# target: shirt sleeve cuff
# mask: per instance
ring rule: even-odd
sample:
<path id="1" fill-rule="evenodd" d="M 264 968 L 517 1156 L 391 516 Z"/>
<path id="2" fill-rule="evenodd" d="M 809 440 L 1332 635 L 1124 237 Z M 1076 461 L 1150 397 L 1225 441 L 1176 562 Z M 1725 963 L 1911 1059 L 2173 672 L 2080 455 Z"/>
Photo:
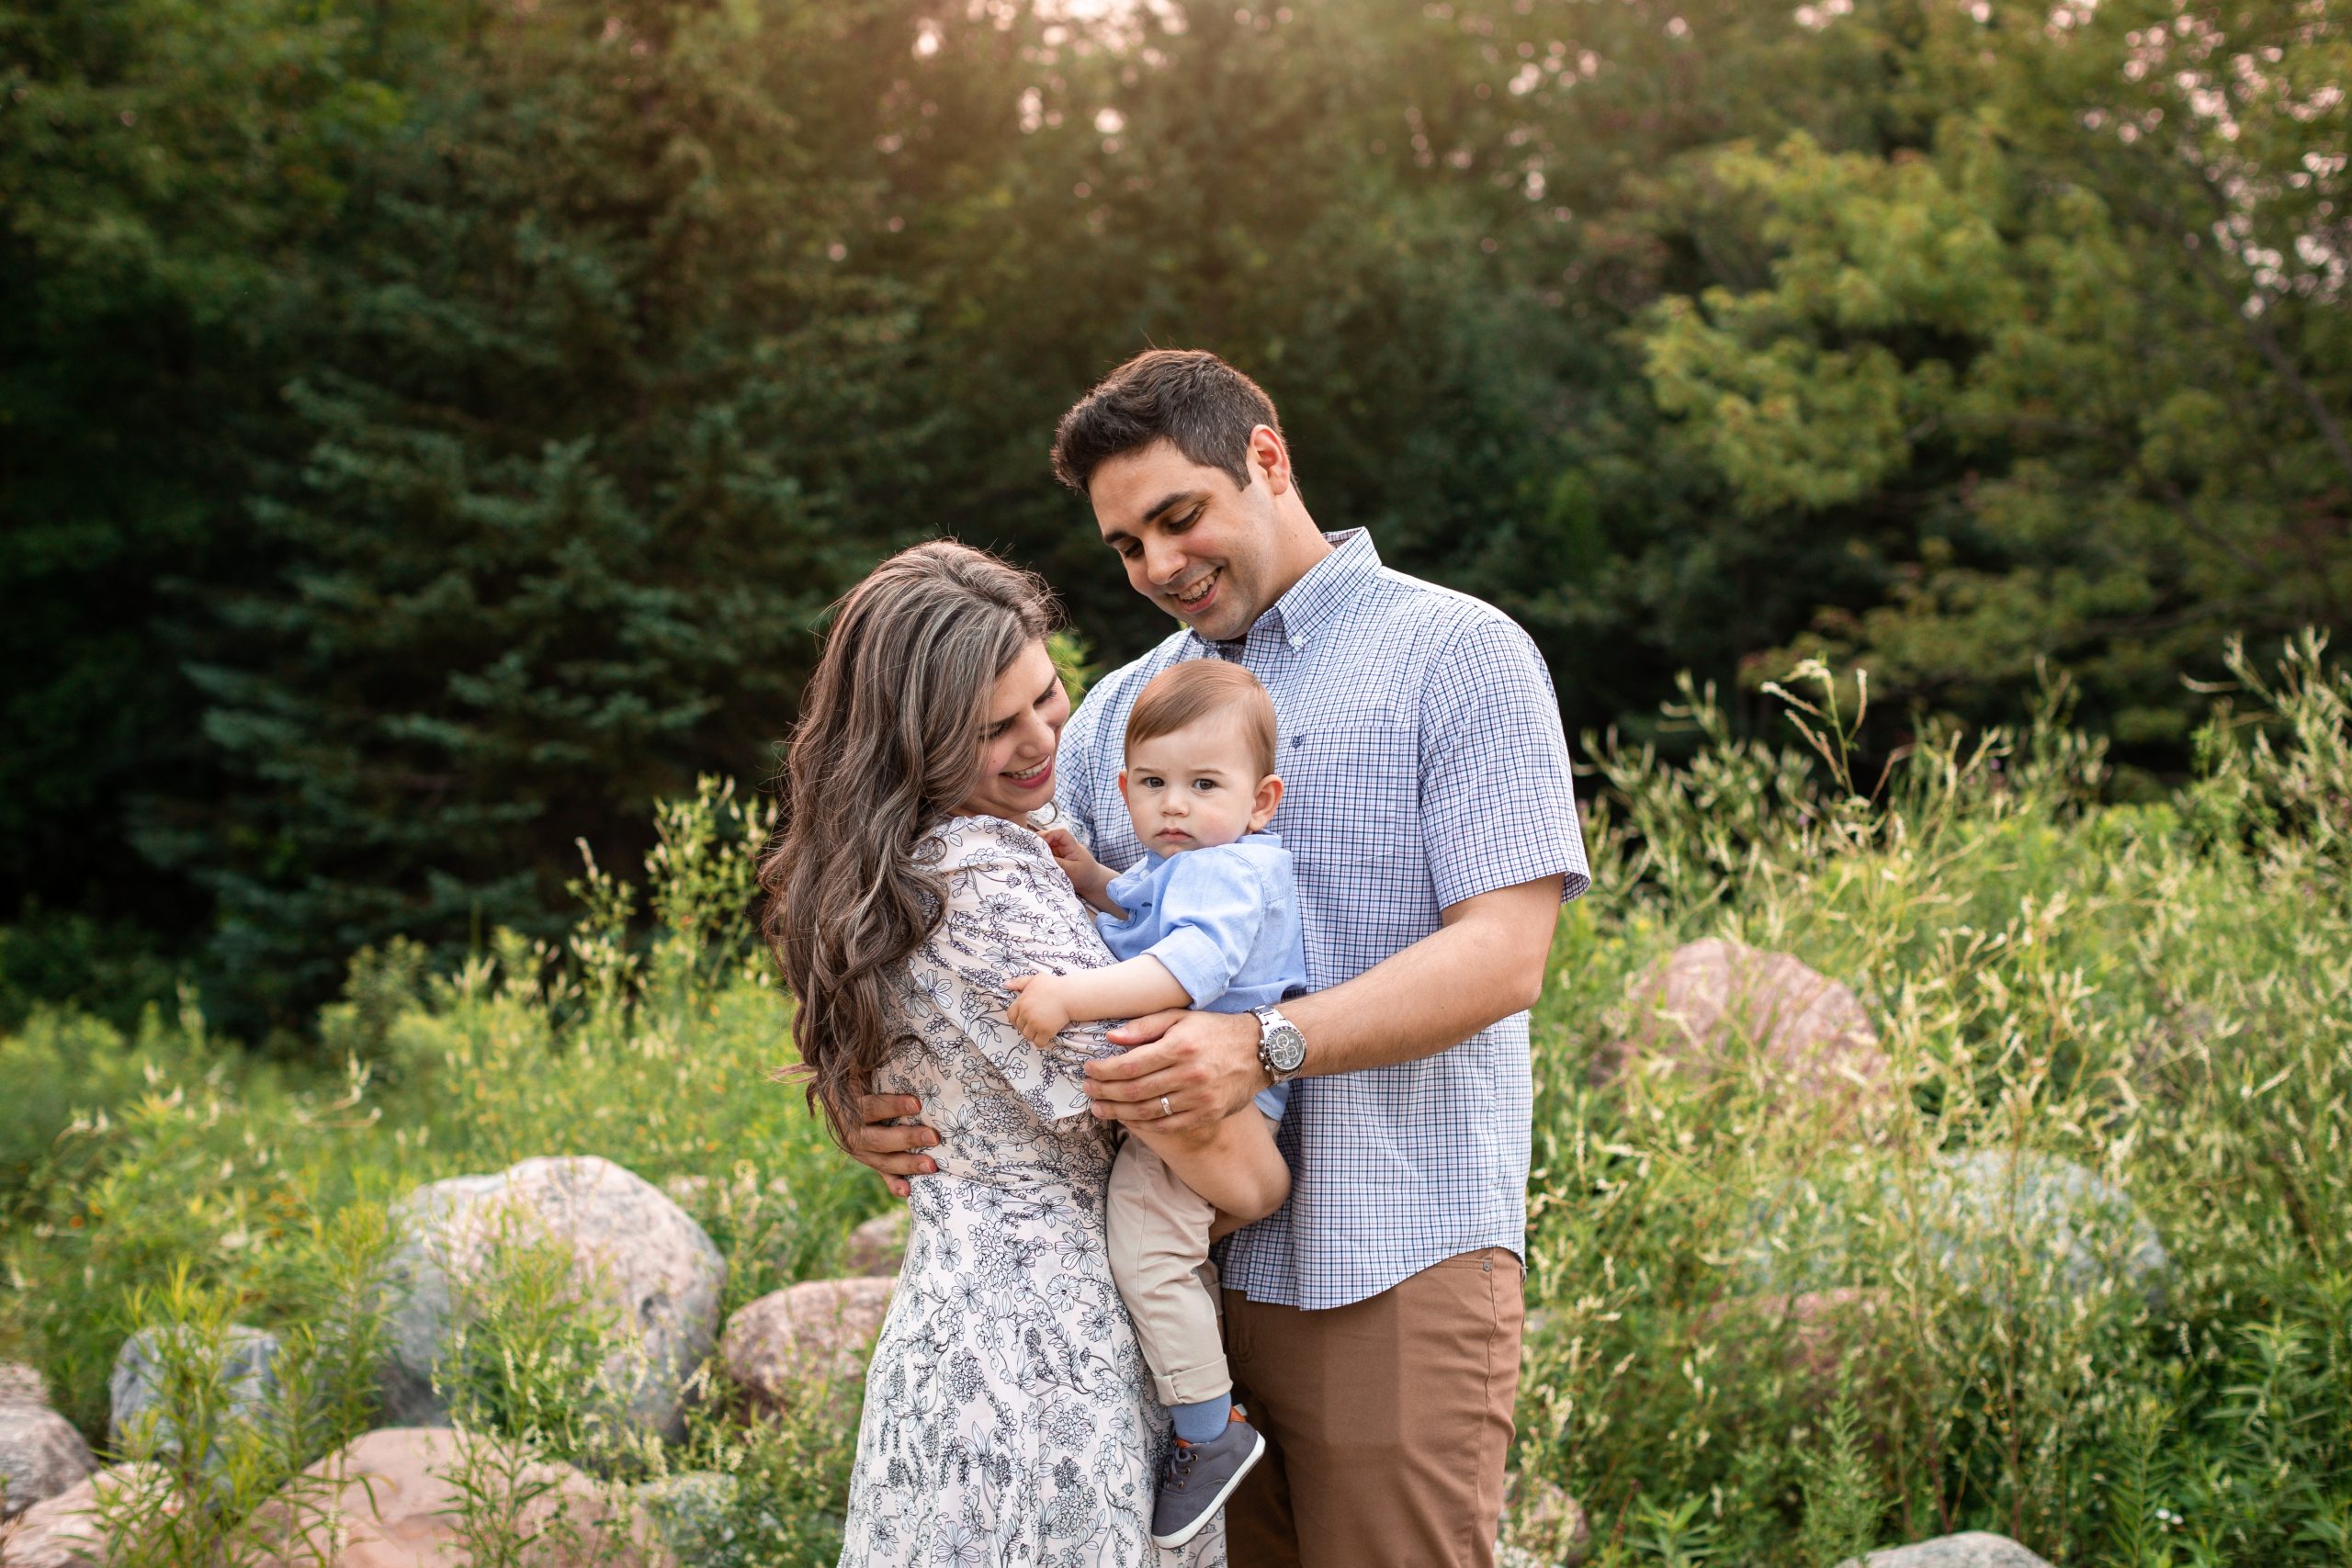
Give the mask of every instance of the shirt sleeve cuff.
<path id="1" fill-rule="evenodd" d="M 1539 847 L 1502 862 L 1486 862 L 1455 875 L 1440 877 L 1436 894 L 1442 908 L 1471 897 L 1555 874 L 1563 876 L 1562 903 L 1569 902 L 1589 891 L 1589 875 L 1582 856 L 1563 846 L 1548 853 Z"/>
<path id="2" fill-rule="evenodd" d="M 1182 985 L 1196 1008 L 1208 1005 L 1225 993 L 1230 980 L 1218 945 L 1204 932 L 1182 928 L 1171 932 L 1149 949 L 1147 955 L 1158 959 Z"/>

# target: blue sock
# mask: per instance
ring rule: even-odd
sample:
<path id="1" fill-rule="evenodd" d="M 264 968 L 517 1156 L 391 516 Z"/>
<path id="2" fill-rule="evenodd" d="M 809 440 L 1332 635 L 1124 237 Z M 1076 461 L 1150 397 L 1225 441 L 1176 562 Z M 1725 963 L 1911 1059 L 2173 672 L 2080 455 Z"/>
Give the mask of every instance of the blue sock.
<path id="1" fill-rule="evenodd" d="M 1170 1407 L 1177 1437 L 1193 1445 L 1210 1442 L 1221 1435 L 1228 1422 L 1233 1402 L 1229 1393 L 1211 1400 Z"/>

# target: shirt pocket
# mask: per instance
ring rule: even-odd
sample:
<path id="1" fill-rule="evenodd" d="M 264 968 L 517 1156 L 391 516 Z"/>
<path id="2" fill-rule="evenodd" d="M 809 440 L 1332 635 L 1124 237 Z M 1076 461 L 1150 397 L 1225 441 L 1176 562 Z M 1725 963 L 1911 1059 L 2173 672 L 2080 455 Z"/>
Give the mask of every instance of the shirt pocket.
<path id="1" fill-rule="evenodd" d="M 1385 864 L 1422 859 L 1418 733 L 1409 724 L 1383 716 L 1341 715 L 1283 737 L 1280 771 L 1285 784 L 1284 799 L 1270 825 L 1300 861 L 1302 874 L 1330 874 L 1340 864 Z"/>

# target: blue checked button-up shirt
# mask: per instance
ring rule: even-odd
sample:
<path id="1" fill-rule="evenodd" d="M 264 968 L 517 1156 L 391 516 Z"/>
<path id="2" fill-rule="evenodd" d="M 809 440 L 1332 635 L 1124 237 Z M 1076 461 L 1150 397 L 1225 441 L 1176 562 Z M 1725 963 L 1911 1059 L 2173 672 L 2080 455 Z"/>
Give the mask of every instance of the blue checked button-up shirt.
<path id="1" fill-rule="evenodd" d="M 1295 857 L 1310 989 L 1334 987 L 1439 929 L 1442 908 L 1479 894 L 1559 874 L 1571 898 L 1589 885 L 1565 739 L 1550 676 L 1530 637 L 1505 615 L 1479 601 L 1383 568 L 1368 534 L 1359 530 L 1329 536 L 1335 547 L 1234 643 L 1212 645 L 1187 629 L 1097 683 L 1064 729 L 1057 804 L 1107 865 L 1129 867 L 1144 857 L 1115 786 L 1128 713 L 1145 682 L 1183 659 L 1223 657 L 1245 664 L 1269 690 L 1277 713 L 1285 796 L 1271 825 Z M 1253 1300 L 1319 1310 L 1362 1301 L 1447 1258 L 1489 1245 L 1523 1252 L 1532 1100 L 1527 1015 L 1521 1011 L 1434 1055 L 1389 1066 L 1297 1080 L 1277 1139 L 1295 1173 L 1285 1207 L 1223 1243 L 1222 1280 Z"/>

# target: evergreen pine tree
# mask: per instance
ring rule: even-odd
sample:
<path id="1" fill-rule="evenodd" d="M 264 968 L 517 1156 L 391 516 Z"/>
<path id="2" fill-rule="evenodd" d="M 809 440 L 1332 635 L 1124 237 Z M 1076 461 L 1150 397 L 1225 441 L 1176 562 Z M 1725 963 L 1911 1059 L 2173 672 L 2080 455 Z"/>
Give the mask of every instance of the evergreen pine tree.
<path id="1" fill-rule="evenodd" d="M 860 220 L 862 187 L 831 132 L 864 138 L 854 105 L 834 115 L 822 56 L 841 34 L 808 9 L 550 3 L 500 9 L 372 165 L 321 292 L 313 365 L 287 392 L 310 444 L 252 498 L 252 517 L 277 566 L 266 588 L 223 596 L 198 681 L 205 734 L 237 780 L 222 799 L 156 803 L 143 842 L 159 860 L 187 867 L 219 900 L 213 958 L 231 992 L 287 1021 L 320 996 L 351 950 L 408 934 L 450 953 L 498 924 L 542 929 L 584 840 L 618 852 L 656 795 L 689 787 L 698 770 L 756 777 L 789 723 L 819 612 L 911 519 L 888 507 L 887 418 L 871 402 L 904 352 L 904 313 L 838 262 L 842 229 Z"/>

